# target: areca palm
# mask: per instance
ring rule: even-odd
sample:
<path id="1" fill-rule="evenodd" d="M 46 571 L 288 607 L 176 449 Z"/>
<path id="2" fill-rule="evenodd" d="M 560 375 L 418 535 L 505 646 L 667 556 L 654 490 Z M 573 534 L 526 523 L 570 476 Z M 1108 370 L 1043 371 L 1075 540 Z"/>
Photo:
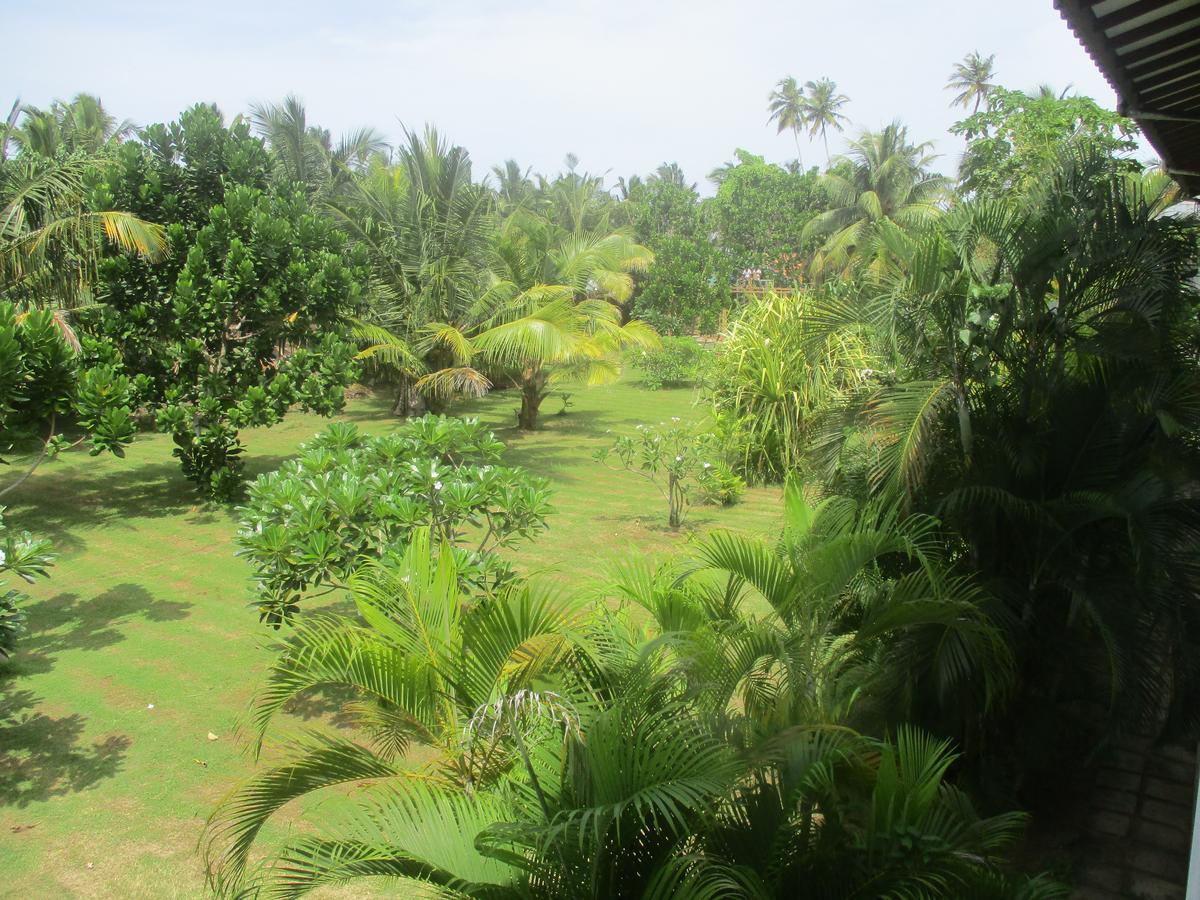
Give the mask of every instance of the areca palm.
<path id="1" fill-rule="evenodd" d="M 792 131 L 796 145 L 798 162 L 801 157 L 798 132 L 808 124 L 808 110 L 803 92 L 794 77 L 788 76 L 777 83 L 768 98 L 769 122 L 776 122 L 777 134 L 787 130 Z"/>
<path id="2" fill-rule="evenodd" d="M 793 727 L 808 724 L 873 724 L 907 710 L 959 728 L 977 727 L 972 716 L 1006 694 L 1012 674 L 1012 652 L 989 612 L 991 601 L 972 580 L 957 573 L 941 550 L 946 538 L 934 519 L 860 507 L 847 498 L 832 497 L 811 504 L 795 482 L 786 487 L 784 528 L 776 544 L 730 532 L 715 532 L 697 548 L 698 569 L 647 574 L 636 571 L 621 583 L 621 595 L 651 614 L 663 634 L 697 633 L 708 636 L 678 651 L 700 678 L 693 689 L 713 693 L 731 728 L 751 747 L 769 741 Z"/>
<path id="3" fill-rule="evenodd" d="M 834 207 L 813 218 L 805 227 L 803 237 L 826 237 L 811 266 L 817 276 L 858 269 L 865 270 L 869 277 L 876 278 L 885 270 L 889 255 L 937 217 L 947 180 L 928 171 L 933 159 L 931 143 L 910 144 L 907 129 L 897 121 L 878 132 L 864 131 L 851 145 L 845 159 L 851 169 L 847 175 L 832 171 L 823 176 L 823 184 Z"/>
<path id="4" fill-rule="evenodd" d="M 829 158 L 827 132 L 830 127 L 839 132 L 844 131 L 844 123 L 848 121 L 847 117 L 841 114 L 840 110 L 850 99 L 844 95 L 838 93 L 836 83 L 826 77 L 816 81 L 806 81 L 803 100 L 804 118 L 807 124 L 810 136 L 820 135 L 825 148 L 828 168 Z"/>
<path id="5" fill-rule="evenodd" d="M 956 63 L 946 86 L 947 90 L 958 91 L 950 104 L 966 108 L 973 105 L 972 113 L 978 112 L 980 106 L 994 87 L 994 54 L 984 57 L 977 51 L 972 51 L 961 62 Z"/>
<path id="6" fill-rule="evenodd" d="M 799 882 L 816 897 L 839 898 L 865 892 L 969 890 L 996 877 L 997 854 L 1023 824 L 1019 815 L 980 819 L 962 794 L 944 782 L 953 757 L 945 744 L 904 728 L 894 741 L 875 741 L 817 719 L 766 729 L 752 750 L 721 722 L 730 699 L 721 686 L 692 688 L 696 666 L 686 660 L 724 620 L 715 608 L 691 618 L 670 615 L 669 587 L 647 601 L 664 633 L 649 641 L 617 610 L 582 628 L 565 608 L 539 601 L 524 587 L 463 610 L 449 553 L 431 562 L 427 537 L 420 536 L 401 561 L 365 569 L 353 593 L 366 625 L 324 618 L 302 627 L 271 671 L 250 717 L 260 740 L 285 702 L 318 688 L 352 687 L 356 698 L 346 708 L 370 745 L 332 734 L 314 734 L 289 742 L 291 759 L 260 774 L 226 800 L 208 822 L 205 844 L 213 883 L 224 894 L 290 897 L 360 877 L 388 877 L 425 896 L 495 898 L 734 896 L 788 897 Z M 311 794 L 323 797 L 321 830 L 293 837 L 256 870 L 248 862 L 262 827 L 288 803 Z M 434 759 L 423 764 L 398 758 L 410 742 L 431 747 Z M 745 714 L 761 715 L 763 704 L 750 701 Z M 765 695 L 768 676 L 758 676 L 758 695 Z"/>
<path id="7" fill-rule="evenodd" d="M 1190 596 L 1199 575 L 1183 547 L 1196 540 L 1195 505 L 1177 478 L 1194 465 L 1191 447 L 1179 439 L 1196 421 L 1192 319 L 1195 223 L 1161 214 L 1172 186 L 1158 178 L 1131 178 L 1098 153 L 1075 149 L 1061 160 L 1027 207 L 986 200 L 962 205 L 894 261 L 899 269 L 883 280 L 875 326 L 895 337 L 897 384 L 873 391 L 862 408 L 862 436 L 873 453 L 872 488 L 937 514 L 965 538 L 971 563 L 986 577 L 1019 629 L 1018 691 L 1039 691 L 1039 702 L 1014 703 L 1030 733 L 1056 733 L 1078 705 L 1058 702 L 1060 696 L 1090 697 L 1110 715 L 1078 716 L 1072 727 L 1082 753 L 1110 727 L 1158 728 L 1162 721 L 1145 721 L 1147 709 L 1166 715 L 1165 697 L 1174 697 L 1174 715 L 1189 723 L 1197 686 L 1176 663 L 1196 625 L 1194 610 L 1178 598 Z M 1000 721 L 992 740 L 1007 752 L 1018 753 Z M 1045 758 L 1034 753 L 1016 763 L 1022 771 L 1042 769 Z"/>

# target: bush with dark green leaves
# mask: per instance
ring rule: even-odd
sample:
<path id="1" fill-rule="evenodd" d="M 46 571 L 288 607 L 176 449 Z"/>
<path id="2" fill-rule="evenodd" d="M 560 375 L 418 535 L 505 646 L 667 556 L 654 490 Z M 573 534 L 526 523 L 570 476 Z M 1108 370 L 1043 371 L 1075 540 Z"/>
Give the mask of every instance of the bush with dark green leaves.
<path id="1" fill-rule="evenodd" d="M 367 271 L 361 250 L 350 250 L 343 235 L 313 206 L 301 188 L 267 188 L 267 152 L 241 120 L 226 128 L 214 108 L 199 105 L 183 115 L 177 124 L 147 128 L 141 144 L 124 144 L 102 179 L 92 187 L 94 209 L 127 208 L 167 227 L 168 251 L 158 263 L 116 254 L 102 262 L 98 292 L 104 303 L 85 316 L 86 328 L 114 345 L 126 371 L 141 377 L 142 403 L 156 415 L 158 429 L 171 435 L 185 474 L 210 496 L 227 498 L 238 494 L 242 461 L 241 428 L 276 424 L 292 406 L 328 416 L 342 409 L 344 387 L 356 377 L 353 346 L 344 338 L 344 320 L 359 308 Z"/>
<path id="2" fill-rule="evenodd" d="M 652 390 L 658 390 L 663 388 L 689 386 L 701 381 L 703 376 L 703 364 L 707 352 L 696 340 L 686 337 L 663 337 L 660 347 L 634 351 L 632 363 L 642 374 L 641 385 Z"/>
<path id="3" fill-rule="evenodd" d="M 514 577 L 511 568 L 496 552 L 543 531 L 550 511 L 548 482 L 521 469 L 498 465 L 503 444 L 478 420 L 431 416 L 412 420 L 386 435 L 368 436 L 349 423 L 335 423 L 303 446 L 298 457 L 252 482 L 236 540 L 239 554 L 251 561 L 257 582 L 260 619 L 276 627 L 292 618 L 310 591 L 323 593 L 344 588 L 360 558 L 383 558 L 404 548 L 416 528 L 427 527 L 454 549 L 462 579 L 476 588 L 494 590 Z"/>

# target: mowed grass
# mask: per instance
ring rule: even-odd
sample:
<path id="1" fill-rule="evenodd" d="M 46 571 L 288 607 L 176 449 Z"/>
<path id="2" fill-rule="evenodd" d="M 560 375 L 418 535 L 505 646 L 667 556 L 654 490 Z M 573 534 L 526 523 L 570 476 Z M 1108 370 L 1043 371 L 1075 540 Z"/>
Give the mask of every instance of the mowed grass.
<path id="1" fill-rule="evenodd" d="M 61 555 L 50 579 L 30 588 L 29 631 L 15 657 L 0 669 L 0 895 L 18 897 L 197 897 L 206 894 L 197 840 L 214 804 L 258 765 L 238 726 L 271 653 L 273 633 L 259 626 L 250 602 L 250 568 L 234 555 L 232 509 L 198 503 L 162 435 L 143 435 L 121 460 L 74 452 L 45 465 L 7 501 L 9 525 L 49 536 Z M 542 430 L 524 435 L 514 430 L 516 397 L 502 391 L 455 411 L 484 418 L 507 445 L 506 463 L 526 466 L 552 480 L 556 492 L 550 530 L 511 554 L 522 568 L 582 594 L 615 563 L 637 554 L 681 553 L 696 536 L 716 526 L 769 534 L 781 520 L 779 490 L 753 489 L 733 508 L 694 507 L 681 532 L 667 530 L 665 501 L 651 484 L 637 475 L 609 470 L 591 458 L 596 449 L 639 424 L 702 416 L 690 391 L 651 392 L 624 381 L 611 387 L 575 391 L 566 416 L 557 397 L 546 400 Z M 278 427 L 245 434 L 251 475 L 274 468 L 327 421 L 296 413 Z M 374 433 L 395 426 L 383 399 L 354 401 L 342 417 Z M 294 712 L 297 727 L 329 710 L 317 703 Z M 281 837 L 286 821 L 263 834 L 267 841 Z"/>

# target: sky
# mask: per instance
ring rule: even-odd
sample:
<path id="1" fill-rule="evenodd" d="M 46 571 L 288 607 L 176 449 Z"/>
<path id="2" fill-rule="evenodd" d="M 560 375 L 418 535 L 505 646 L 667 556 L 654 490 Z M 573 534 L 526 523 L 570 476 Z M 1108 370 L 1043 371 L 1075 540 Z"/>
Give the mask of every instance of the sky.
<path id="1" fill-rule="evenodd" d="M 0 2 L 0 20 L 9 36 L 0 63 L 0 102 L 42 104 L 83 91 L 99 95 L 110 112 L 140 124 L 169 120 L 195 101 L 215 102 L 228 117 L 293 92 L 305 100 L 309 121 L 339 133 L 369 124 L 395 141 L 404 131 L 430 123 L 470 151 L 478 174 L 510 157 L 544 174 L 559 172 L 568 151 L 578 156 L 580 170 L 607 174 L 609 182 L 674 160 L 704 190 L 706 174 L 742 148 L 780 162 L 796 157 L 793 138 L 767 122 L 766 97 L 780 77 L 831 78 L 851 100 L 843 110 L 852 120 L 844 135 L 830 135 L 830 149 L 835 155 L 856 132 L 901 119 L 914 139 L 934 141 L 940 171 L 953 173 L 963 146 L 947 129 L 964 113 L 950 107 L 946 81 L 954 63 L 973 50 L 995 55 L 997 80 L 1006 87 L 1068 86 L 1112 108 L 1117 99 L 1048 0 L 859 0 L 855 2 L 656 0 L 381 0 L 153 2 Z M 825 162 L 820 139 L 800 142 L 805 165 Z"/>

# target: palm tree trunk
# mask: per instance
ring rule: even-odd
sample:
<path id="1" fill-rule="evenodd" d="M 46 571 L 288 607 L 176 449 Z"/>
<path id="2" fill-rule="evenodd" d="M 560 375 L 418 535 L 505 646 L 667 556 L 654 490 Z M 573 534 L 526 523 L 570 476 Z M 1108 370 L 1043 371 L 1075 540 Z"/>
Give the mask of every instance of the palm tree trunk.
<path id="1" fill-rule="evenodd" d="M 822 138 L 826 155 L 826 171 L 828 171 L 830 166 L 830 157 L 827 139 L 826 129 L 822 128 Z"/>
<path id="2" fill-rule="evenodd" d="M 541 371 L 526 370 L 522 375 L 521 386 L 521 406 L 518 412 L 518 427 L 522 430 L 532 430 L 536 428 L 539 409 L 545 395 L 544 391 L 546 380 L 545 374 Z"/>
<path id="3" fill-rule="evenodd" d="M 793 127 L 793 134 L 796 146 L 798 167 L 801 172 L 803 172 L 803 166 L 797 128 Z"/>

